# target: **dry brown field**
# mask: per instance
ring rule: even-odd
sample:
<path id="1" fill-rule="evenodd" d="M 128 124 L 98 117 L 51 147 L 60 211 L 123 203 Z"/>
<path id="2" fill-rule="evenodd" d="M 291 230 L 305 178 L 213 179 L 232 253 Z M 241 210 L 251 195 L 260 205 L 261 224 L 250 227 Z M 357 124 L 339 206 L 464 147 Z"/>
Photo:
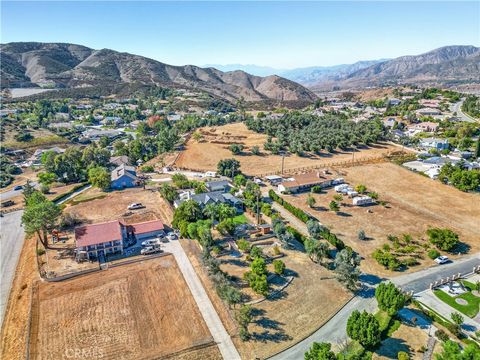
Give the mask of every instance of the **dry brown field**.
<path id="1" fill-rule="evenodd" d="M 113 191 L 104 193 L 97 189 L 91 188 L 80 195 L 73 200 L 92 198 L 92 200 L 79 203 L 75 205 L 69 204 L 63 212 L 76 214 L 87 223 L 95 223 L 113 220 L 123 218 L 128 222 L 137 222 L 158 219 L 162 220 L 165 224 L 170 224 L 173 216 L 173 212 L 169 204 L 156 192 L 139 188 L 133 188 L 120 191 Z M 130 211 L 127 210 L 127 206 L 132 203 L 142 203 L 146 208 Z"/>
<path id="2" fill-rule="evenodd" d="M 341 286 L 333 277 L 332 273 L 321 266 L 313 263 L 304 252 L 293 250 L 281 250 L 287 255 L 281 259 L 286 263 L 286 268 L 294 277 L 292 282 L 274 298 L 252 305 L 255 310 L 253 323 L 249 325 L 249 330 L 252 335 L 252 339 L 243 343 L 237 335 L 237 330 L 232 322 L 234 315 L 234 310 L 227 308 L 218 297 L 209 279 L 201 265 L 199 258 L 201 254 L 196 242 L 189 240 L 183 240 L 182 244 L 201 279 L 222 321 L 225 325 L 243 359 L 265 358 L 283 350 L 304 338 L 320 327 L 353 296 Z"/>
<path id="3" fill-rule="evenodd" d="M 220 359 L 219 352 L 178 267 L 172 255 L 156 259 L 131 264 L 57 283 L 39 283 L 35 293 L 32 311 L 30 354 L 32 359 L 63 359 L 74 353 L 89 354 L 88 358 L 117 359 L 147 359 L 158 358 L 207 346 L 211 351 L 203 358 Z"/>
<path id="4" fill-rule="evenodd" d="M 369 190 L 379 193 L 379 200 L 387 201 L 387 206 L 354 207 L 350 205 L 352 201 L 345 196 L 343 202 L 348 206 L 341 206 L 339 214 L 329 211 L 328 206 L 335 192 L 332 188 L 323 194 L 314 194 L 316 201 L 315 209 L 310 209 L 306 204 L 307 194 L 283 196 L 291 203 L 302 208 L 318 218 L 320 222 L 327 226 L 347 244 L 366 258 L 362 263 L 362 270 L 371 273 L 383 275 L 395 275 L 396 273 L 384 270 L 371 256 L 372 252 L 386 243 L 388 234 L 398 235 L 409 234 L 416 239 L 426 239 L 425 231 L 430 227 L 449 228 L 458 233 L 462 242 L 468 244 L 471 253 L 480 250 L 480 197 L 476 194 L 464 193 L 452 187 L 419 175 L 392 163 L 381 163 L 340 169 L 340 173 L 350 185 L 364 184 Z M 433 265 L 432 260 L 426 258 L 417 266 L 410 268 L 414 270 Z M 358 240 L 358 232 L 362 228 L 369 239 L 364 241 Z"/>
<path id="5" fill-rule="evenodd" d="M 186 148 L 180 155 L 175 163 L 175 167 L 201 171 L 216 170 L 217 164 L 221 159 L 234 158 L 240 161 L 242 172 L 248 175 L 258 175 L 281 171 L 282 157 L 278 155 L 271 155 L 263 150 L 263 145 L 267 139 L 266 135 L 253 132 L 247 129 L 244 123 L 235 123 L 217 127 L 208 127 L 198 130 L 204 135 L 204 141 L 198 142 L 192 138 L 186 143 Z M 352 152 L 340 151 L 334 154 L 313 155 L 309 157 L 302 157 L 295 155 L 285 156 L 284 169 L 289 170 L 312 166 L 327 166 L 333 163 L 348 161 L 352 160 Z M 387 143 L 355 152 L 355 161 L 373 157 L 379 157 L 383 154 L 399 148 Z M 228 148 L 231 143 L 244 144 L 244 155 L 233 155 Z M 260 148 L 262 156 L 251 155 L 251 147 L 256 145 Z"/>
<path id="6" fill-rule="evenodd" d="M 427 347 L 428 335 L 424 329 L 408 325 L 402 323 L 398 329 L 392 335 L 392 336 L 383 341 L 379 349 L 374 352 L 372 359 L 375 360 L 379 360 L 396 359 L 398 352 L 402 351 L 410 354 L 410 359 L 415 360 L 423 360 L 423 353 L 418 351 L 424 346 Z"/>

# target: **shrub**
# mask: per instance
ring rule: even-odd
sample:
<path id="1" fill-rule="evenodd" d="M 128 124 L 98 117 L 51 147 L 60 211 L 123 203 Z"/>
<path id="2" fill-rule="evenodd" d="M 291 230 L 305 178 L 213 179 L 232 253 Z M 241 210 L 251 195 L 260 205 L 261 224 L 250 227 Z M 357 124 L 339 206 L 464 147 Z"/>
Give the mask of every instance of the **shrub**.
<path id="1" fill-rule="evenodd" d="M 250 244 L 247 240 L 243 239 L 238 239 L 240 240 L 237 240 L 236 244 L 241 251 L 244 252 L 249 252 L 250 250 Z"/>
<path id="2" fill-rule="evenodd" d="M 272 249 L 275 256 L 277 256 L 281 254 L 281 252 L 279 246 L 275 245 Z"/>
<path id="3" fill-rule="evenodd" d="M 443 342 L 445 342 L 449 340 L 449 337 L 445 331 L 441 329 L 439 329 L 435 332 L 435 336 L 440 340 Z"/>
<path id="4" fill-rule="evenodd" d="M 435 249 L 430 249 L 432 250 L 429 250 L 427 254 L 430 259 L 435 259 L 440 256 L 440 252 Z"/>
<path id="5" fill-rule="evenodd" d="M 363 229 L 359 231 L 358 234 L 358 239 L 361 240 L 365 240 L 366 238 L 365 232 Z"/>
<path id="6" fill-rule="evenodd" d="M 459 239 L 458 235 L 451 230 L 446 228 L 445 229 L 437 228 L 432 228 L 427 230 L 427 234 L 431 243 L 435 245 L 439 249 L 445 251 L 449 251 L 453 249 L 458 243 Z"/>
<path id="7" fill-rule="evenodd" d="M 48 194 L 50 191 L 50 189 L 48 185 L 41 185 L 40 190 L 43 194 Z"/>
<path id="8" fill-rule="evenodd" d="M 37 255 L 40 256 L 44 255 L 45 254 L 45 250 L 41 248 L 37 249 Z"/>
<path id="9" fill-rule="evenodd" d="M 285 265 L 283 261 L 281 260 L 274 260 L 273 263 L 275 273 L 279 275 L 283 274 L 285 270 Z"/>
<path id="10" fill-rule="evenodd" d="M 409 354 L 407 352 L 401 351 L 399 352 L 398 352 L 397 356 L 398 360 L 409 360 L 410 358 Z"/>
<path id="11" fill-rule="evenodd" d="M 323 192 L 322 187 L 317 185 L 318 186 L 314 186 L 311 188 L 311 192 L 314 193 L 321 193 Z"/>
<path id="12" fill-rule="evenodd" d="M 398 270 L 401 266 L 401 264 L 396 258 L 394 255 L 387 251 L 384 251 L 380 249 L 376 249 L 372 255 L 372 256 L 379 264 L 384 266 L 384 267 L 394 271 Z"/>
<path id="13" fill-rule="evenodd" d="M 154 166 L 150 165 L 146 165 L 141 168 L 141 172 L 145 173 L 149 173 L 154 172 Z"/>

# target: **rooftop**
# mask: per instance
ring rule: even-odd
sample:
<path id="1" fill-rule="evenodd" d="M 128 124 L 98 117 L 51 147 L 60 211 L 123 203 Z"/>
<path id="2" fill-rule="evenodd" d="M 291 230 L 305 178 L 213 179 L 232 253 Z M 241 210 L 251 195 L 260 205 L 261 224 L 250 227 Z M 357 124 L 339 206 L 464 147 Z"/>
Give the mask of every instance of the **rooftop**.
<path id="1" fill-rule="evenodd" d="M 122 240 L 121 226 L 118 220 L 110 221 L 110 222 L 94 224 L 79 227 L 75 229 L 75 235 L 77 246 L 81 247 L 103 243 L 104 243 L 116 240 Z"/>

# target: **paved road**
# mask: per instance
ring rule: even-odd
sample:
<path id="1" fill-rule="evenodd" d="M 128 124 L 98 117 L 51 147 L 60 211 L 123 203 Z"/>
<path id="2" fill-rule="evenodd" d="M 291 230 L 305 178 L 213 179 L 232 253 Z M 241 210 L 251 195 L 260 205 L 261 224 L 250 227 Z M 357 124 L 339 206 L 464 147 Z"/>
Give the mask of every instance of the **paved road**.
<path id="1" fill-rule="evenodd" d="M 447 264 L 439 265 L 413 273 L 399 276 L 392 279 L 395 284 L 407 291 L 413 291 L 414 293 L 418 293 L 428 289 L 431 283 L 438 280 L 460 273 L 465 274 L 472 272 L 474 266 L 480 266 L 480 253 L 479 253 L 464 257 Z"/>
<path id="2" fill-rule="evenodd" d="M 24 241 L 25 236 L 21 222 L 21 217 L 24 211 L 20 210 L 14 212 L 8 213 L 0 217 L 0 273 L 1 278 L 0 285 L 0 326 L 3 321 L 11 287 L 14 277 L 18 260 Z"/>
<path id="3" fill-rule="evenodd" d="M 471 117 L 463 112 L 462 113 L 461 107 L 465 99 L 460 99 L 462 100 L 452 105 L 450 110 L 457 113 L 457 117 L 466 122 L 476 122 L 476 120 Z"/>
<path id="4" fill-rule="evenodd" d="M 23 193 L 23 189 L 17 190 L 13 190 L 13 187 L 12 189 L 4 192 L 0 194 L 0 197 L 1 201 L 4 201 L 16 196 L 20 195 Z M 39 189 L 39 184 L 36 182 L 31 182 L 31 185 L 38 189 Z"/>
<path id="5" fill-rule="evenodd" d="M 25 235 L 21 222 L 21 218 L 23 214 L 23 210 L 20 210 L 4 214 L 0 219 L 0 305 L 0 325 L 2 324 L 8 300 L 11 287 L 14 277 L 19 257 L 24 243 Z M 76 196 L 91 187 L 91 184 L 78 190 L 63 200 L 57 203 L 60 204 Z"/>
<path id="6" fill-rule="evenodd" d="M 348 318 L 353 310 L 366 311 L 372 312 L 376 311 L 377 306 L 373 291 L 375 279 L 367 289 L 354 298 L 340 311 L 323 326 L 313 334 L 307 338 L 281 353 L 274 356 L 270 359 L 279 360 L 290 360 L 303 358 L 303 354 L 308 350 L 313 342 L 330 342 L 336 344 L 342 344 L 347 338 L 346 329 L 346 325 Z M 410 274 L 401 275 L 392 279 L 394 283 L 406 290 L 412 290 L 416 293 L 421 292 L 429 288 L 430 283 L 441 278 L 460 273 L 464 274 L 472 271 L 473 266 L 480 265 L 480 253 L 454 261 L 449 264 L 441 265 Z M 373 276 L 365 275 L 365 278 L 376 279 Z"/>
<path id="7" fill-rule="evenodd" d="M 183 249 L 178 241 L 171 241 L 163 246 L 164 250 L 173 253 L 181 271 L 207 325 L 224 359 L 229 360 L 240 360 L 240 356 L 218 315 L 205 290 L 195 271 Z"/>

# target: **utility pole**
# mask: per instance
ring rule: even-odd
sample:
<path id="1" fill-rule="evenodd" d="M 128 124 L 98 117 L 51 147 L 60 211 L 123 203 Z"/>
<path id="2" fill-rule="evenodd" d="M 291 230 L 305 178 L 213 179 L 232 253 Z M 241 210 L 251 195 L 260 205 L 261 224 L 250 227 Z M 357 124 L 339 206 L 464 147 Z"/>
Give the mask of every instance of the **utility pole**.
<path id="1" fill-rule="evenodd" d="M 281 153 L 282 157 L 282 160 L 281 171 L 282 176 L 284 172 L 284 167 L 285 153 L 283 152 Z"/>
<path id="2" fill-rule="evenodd" d="M 256 209 L 257 217 L 256 215 L 257 221 L 257 225 L 260 225 L 260 216 L 259 199 L 259 192 L 257 192 L 256 200 L 257 200 L 256 205 Z"/>

